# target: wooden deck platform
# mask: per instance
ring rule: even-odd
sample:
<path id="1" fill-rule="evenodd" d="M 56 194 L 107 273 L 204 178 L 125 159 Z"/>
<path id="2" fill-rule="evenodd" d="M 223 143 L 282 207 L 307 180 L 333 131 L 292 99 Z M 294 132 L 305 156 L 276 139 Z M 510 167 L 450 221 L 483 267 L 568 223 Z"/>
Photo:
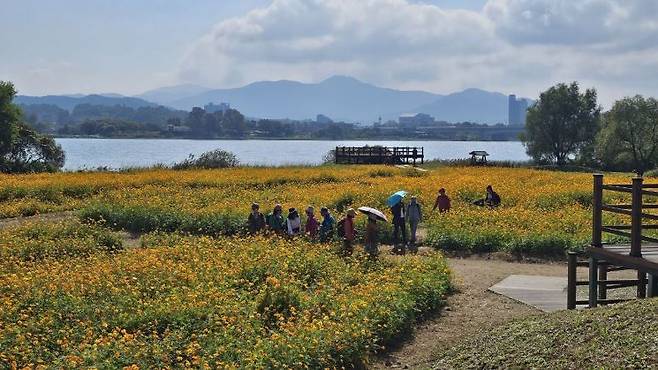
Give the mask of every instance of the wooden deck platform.
<path id="1" fill-rule="evenodd" d="M 545 312 L 553 312 L 566 309 L 567 287 L 568 283 L 567 278 L 562 277 L 544 276 L 520 275 L 511 275 L 506 278 L 488 289 L 488 290 L 505 296 Z"/>
<path id="2" fill-rule="evenodd" d="M 384 164 L 395 165 L 424 163 L 424 147 L 391 147 L 375 146 L 353 147 L 339 147 L 334 150 L 336 164 Z"/>
<path id="3" fill-rule="evenodd" d="M 609 262 L 616 265 L 621 265 L 649 274 L 658 275 L 658 244 L 646 244 L 642 245 L 642 257 L 634 257 L 630 255 L 631 249 L 631 244 L 604 244 L 600 247 L 588 247 L 587 253 L 592 256 Z"/>

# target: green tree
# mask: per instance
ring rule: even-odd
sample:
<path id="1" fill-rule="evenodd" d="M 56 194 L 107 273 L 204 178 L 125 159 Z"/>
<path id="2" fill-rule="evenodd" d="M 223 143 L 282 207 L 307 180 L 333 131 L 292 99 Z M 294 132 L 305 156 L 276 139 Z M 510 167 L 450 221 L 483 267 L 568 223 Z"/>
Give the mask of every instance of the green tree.
<path id="1" fill-rule="evenodd" d="M 22 121 L 21 112 L 18 106 L 13 103 L 16 91 L 12 83 L 0 81 L 0 172 L 25 172 L 54 171 L 60 169 L 64 163 L 64 153 L 60 146 L 50 137 L 41 135 Z"/>
<path id="2" fill-rule="evenodd" d="M 604 115 L 602 130 L 597 134 L 596 147 L 596 156 L 601 162 L 605 168 L 613 170 L 632 170 L 641 176 L 648 170 L 658 165 L 658 101 L 653 98 L 645 98 L 638 95 L 634 97 L 628 97 L 615 102 L 611 110 Z"/>
<path id="3" fill-rule="evenodd" d="M 565 164 L 572 158 L 581 158 L 586 153 L 590 153 L 599 127 L 601 109 L 597 104 L 597 92 L 593 89 L 588 89 L 581 94 L 577 81 L 568 85 L 561 83 L 541 93 L 539 101 L 529 108 L 527 118 L 526 131 L 521 138 L 526 148 L 526 152 L 538 163 L 555 163 L 561 166 Z"/>

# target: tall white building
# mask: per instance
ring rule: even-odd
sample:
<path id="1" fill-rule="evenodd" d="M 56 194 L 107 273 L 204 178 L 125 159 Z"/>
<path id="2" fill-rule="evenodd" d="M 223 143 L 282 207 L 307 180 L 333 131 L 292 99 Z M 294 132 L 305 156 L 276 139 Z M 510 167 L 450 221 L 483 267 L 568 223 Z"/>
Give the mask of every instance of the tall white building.
<path id="1" fill-rule="evenodd" d="M 528 106 L 528 102 L 524 99 L 517 99 L 515 94 L 513 94 L 508 96 L 508 122 L 509 126 L 524 126 L 526 122 L 526 117 Z"/>

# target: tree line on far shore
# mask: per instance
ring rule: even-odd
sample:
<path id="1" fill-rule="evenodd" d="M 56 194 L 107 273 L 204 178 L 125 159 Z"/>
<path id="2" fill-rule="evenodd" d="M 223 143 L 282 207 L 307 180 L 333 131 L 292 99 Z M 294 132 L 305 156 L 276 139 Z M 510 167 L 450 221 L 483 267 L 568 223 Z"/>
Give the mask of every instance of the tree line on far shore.
<path id="1" fill-rule="evenodd" d="M 538 101 L 528 109 L 526 128 L 521 137 L 527 152 L 536 164 L 551 165 L 564 169 L 571 165 L 610 171 L 631 171 L 641 175 L 658 167 L 658 102 L 655 98 L 642 96 L 626 97 L 615 102 L 609 111 L 604 112 L 598 103 L 596 90 L 592 88 L 582 92 L 577 82 L 568 84 L 560 83 L 541 93 Z M 64 153 L 51 137 L 40 133 L 32 126 L 19 106 L 13 103 L 16 92 L 12 83 L 0 81 L 0 172 L 31 172 L 60 170 L 64 163 Z M 276 120 L 262 120 L 249 123 L 241 113 L 232 109 L 212 113 L 200 108 L 195 108 L 183 118 L 171 116 L 167 121 L 170 132 L 179 127 L 185 127 L 192 137 L 245 137 L 248 131 L 255 129 L 270 137 L 281 137 L 290 134 L 290 126 Z M 95 120 L 82 122 L 80 129 L 90 135 L 130 129 L 119 123 Z M 344 138 L 345 132 L 353 129 L 336 124 L 320 125 L 308 123 L 307 130 L 318 130 L 319 136 L 337 139 Z M 163 113 L 157 110 L 150 112 L 157 116 Z"/>

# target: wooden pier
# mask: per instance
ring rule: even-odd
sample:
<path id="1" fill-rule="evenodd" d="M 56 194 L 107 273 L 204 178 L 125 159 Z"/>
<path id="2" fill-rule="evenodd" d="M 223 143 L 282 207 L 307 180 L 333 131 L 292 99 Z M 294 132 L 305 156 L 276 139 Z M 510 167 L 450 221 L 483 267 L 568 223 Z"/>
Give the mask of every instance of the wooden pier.
<path id="1" fill-rule="evenodd" d="M 366 146 L 362 147 L 336 147 L 335 152 L 335 164 L 388 164 L 392 165 L 405 164 L 415 165 L 424 163 L 424 147 L 394 147 L 372 146 Z"/>
<path id="2" fill-rule="evenodd" d="M 631 184 L 614 184 L 604 185 L 602 174 L 594 174 L 593 193 L 592 243 L 586 250 L 585 255 L 589 260 L 579 262 L 577 254 L 569 252 L 567 300 L 567 308 L 574 309 L 578 305 L 586 305 L 591 308 L 601 304 L 617 303 L 623 299 L 607 299 L 607 290 L 637 286 L 636 298 L 658 297 L 658 238 L 644 235 L 642 230 L 658 230 L 658 214 L 643 211 L 645 210 L 658 209 L 658 203 L 644 203 L 644 197 L 658 196 L 658 184 L 644 184 L 642 178 L 634 177 Z M 603 190 L 631 194 L 631 204 L 613 205 L 603 204 Z M 603 225 L 603 211 L 624 215 L 630 218 L 630 225 Z M 628 238 L 631 243 L 619 244 L 607 244 L 602 242 L 602 236 L 604 232 Z M 621 270 L 636 270 L 637 279 L 610 279 L 608 273 Z M 589 266 L 589 277 L 587 281 L 576 281 L 576 270 L 578 266 Z M 580 301 L 576 299 L 576 289 L 580 284 L 589 286 L 588 300 Z M 654 221 L 654 223 L 643 224 L 644 220 Z"/>

